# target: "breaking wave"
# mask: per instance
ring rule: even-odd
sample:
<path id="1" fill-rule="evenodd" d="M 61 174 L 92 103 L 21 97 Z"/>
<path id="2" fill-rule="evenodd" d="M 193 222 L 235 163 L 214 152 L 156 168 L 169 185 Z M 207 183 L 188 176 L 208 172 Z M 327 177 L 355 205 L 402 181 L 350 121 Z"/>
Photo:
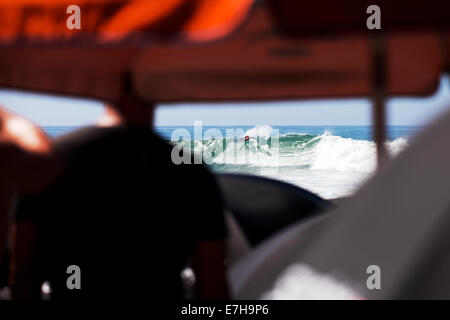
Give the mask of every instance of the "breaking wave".
<path id="1" fill-rule="evenodd" d="M 202 153 L 204 159 L 215 167 L 225 166 L 288 167 L 295 167 L 313 170 L 330 170 L 344 172 L 349 171 L 370 173 L 375 169 L 376 161 L 376 147 L 374 141 L 358 140 L 336 136 L 327 131 L 319 135 L 296 133 L 284 134 L 280 135 L 269 126 L 257 126 L 238 136 L 211 138 L 201 140 L 181 141 L 177 143 L 192 150 L 197 154 Z M 398 153 L 408 145 L 408 140 L 404 138 L 399 138 L 386 142 L 387 150 L 394 155 Z M 244 141 L 246 136 L 250 137 L 248 141 Z"/>

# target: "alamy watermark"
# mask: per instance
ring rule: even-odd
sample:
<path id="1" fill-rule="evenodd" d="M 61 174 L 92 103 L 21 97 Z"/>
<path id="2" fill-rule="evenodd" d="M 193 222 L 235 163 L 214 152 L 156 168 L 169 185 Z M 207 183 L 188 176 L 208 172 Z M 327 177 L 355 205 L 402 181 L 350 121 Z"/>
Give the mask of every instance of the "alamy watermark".
<path id="1" fill-rule="evenodd" d="M 81 28 L 81 10 L 79 6 L 77 5 L 71 5 L 67 7 L 66 12 L 69 15 L 66 20 L 66 25 L 67 29 L 72 30 L 80 30 Z"/>
<path id="2" fill-rule="evenodd" d="M 369 265 L 366 270 L 366 273 L 370 275 L 369 276 L 366 281 L 366 285 L 369 290 L 373 290 L 375 289 L 380 290 L 381 288 L 381 268 L 377 265 Z"/>
<path id="3" fill-rule="evenodd" d="M 201 121 L 195 121 L 192 131 L 182 128 L 175 129 L 171 135 L 171 141 L 174 146 L 171 153 L 171 159 L 174 164 L 201 164 L 248 165 L 278 167 L 280 158 L 279 139 L 279 130 L 267 126 L 259 127 L 258 126 L 246 131 L 240 128 L 209 128 L 203 131 L 203 125 Z"/>
<path id="4" fill-rule="evenodd" d="M 371 15 L 366 19 L 366 25 L 369 30 L 380 29 L 381 29 L 381 10 L 379 6 L 375 5 L 371 5 L 367 7 L 366 12 L 366 13 Z"/>
<path id="5" fill-rule="evenodd" d="M 81 8 L 75 4 L 71 4 L 66 9 L 66 14 L 70 15 L 66 18 L 66 25 L 68 30 L 81 30 Z M 370 30 L 381 29 L 381 8 L 377 5 L 369 5 L 366 10 L 366 14 L 370 14 L 366 21 L 366 27 Z"/>
<path id="6" fill-rule="evenodd" d="M 77 265 L 71 265 L 67 267 L 66 273 L 69 274 L 69 275 L 66 281 L 66 285 L 69 290 L 75 290 L 73 289 L 80 290 L 81 288 L 81 270 L 79 266 Z"/>

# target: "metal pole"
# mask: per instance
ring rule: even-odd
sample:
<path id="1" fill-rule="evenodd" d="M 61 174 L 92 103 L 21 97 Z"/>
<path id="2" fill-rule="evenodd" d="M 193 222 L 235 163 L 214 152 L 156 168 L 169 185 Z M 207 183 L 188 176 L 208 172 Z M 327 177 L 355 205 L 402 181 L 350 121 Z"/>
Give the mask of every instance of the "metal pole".
<path id="1" fill-rule="evenodd" d="M 387 67 L 385 49 L 385 40 L 383 36 L 380 32 L 377 32 L 371 42 L 372 48 L 372 59 L 371 63 L 372 71 L 372 114 L 373 138 L 376 144 L 377 156 L 377 164 L 379 169 L 383 165 L 388 158 L 388 155 L 385 144 L 386 138 L 386 113 L 385 109 L 386 97 Z"/>

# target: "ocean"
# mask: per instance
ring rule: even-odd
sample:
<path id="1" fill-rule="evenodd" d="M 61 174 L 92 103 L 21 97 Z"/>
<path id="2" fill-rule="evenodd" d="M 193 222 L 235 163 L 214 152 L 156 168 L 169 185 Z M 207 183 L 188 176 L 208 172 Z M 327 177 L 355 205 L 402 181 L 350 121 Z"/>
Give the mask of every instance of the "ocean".
<path id="1" fill-rule="evenodd" d="M 163 138 L 191 149 L 203 158 L 213 171 L 253 174 L 281 180 L 309 190 L 327 199 L 332 199 L 350 195 L 375 171 L 376 157 L 375 145 L 372 139 L 372 128 L 368 126 L 263 126 L 205 126 L 201 127 L 177 126 L 160 126 L 155 129 Z M 409 143 L 411 137 L 421 130 L 421 127 L 411 126 L 388 126 L 387 131 L 387 140 L 386 145 L 390 153 L 394 156 L 403 150 Z M 74 127 L 50 126 L 43 129 L 51 136 L 57 136 L 78 129 Z M 248 141 L 244 140 L 248 135 Z"/>

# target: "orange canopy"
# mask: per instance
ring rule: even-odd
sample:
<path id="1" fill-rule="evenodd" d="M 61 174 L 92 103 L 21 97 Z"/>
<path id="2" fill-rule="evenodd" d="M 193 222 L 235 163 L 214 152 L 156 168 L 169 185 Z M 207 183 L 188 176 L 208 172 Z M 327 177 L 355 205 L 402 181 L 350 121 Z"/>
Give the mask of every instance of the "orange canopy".
<path id="1" fill-rule="evenodd" d="M 189 40 L 202 41 L 214 39 L 227 34 L 239 23 L 243 20 L 253 0 L 104 0 L 1 0 L 0 5 L 0 41 L 7 44 L 41 43 L 84 43 L 93 44 L 119 42 L 132 36 L 141 43 L 152 41 L 161 37 L 174 36 L 185 37 Z M 74 23 L 73 16 L 79 8 L 79 28 L 69 28 L 67 22 Z M 78 8 L 74 10 L 74 3 Z"/>
<path id="2" fill-rule="evenodd" d="M 66 24 L 66 8 L 72 1 L 52 0 L 40 3 L 36 0 L 2 0 L 0 6 L 0 86 L 92 97 L 112 101 L 117 97 L 122 75 L 127 70 L 132 70 L 138 93 L 147 100 L 164 102 L 190 101 L 262 100 L 325 97 L 366 96 L 371 94 L 371 81 L 374 66 L 371 59 L 371 35 L 378 31 L 368 31 L 365 25 L 366 14 L 361 5 L 347 6 L 337 8 L 332 0 L 318 2 L 304 1 L 258 1 L 252 6 L 252 0 L 112 0 L 87 0 L 77 1 L 81 11 L 81 30 L 68 30 Z M 436 87 L 440 73 L 449 65 L 450 39 L 445 19 L 450 11 L 443 12 L 445 1 L 431 0 L 421 5 L 413 4 L 414 10 L 405 9 L 406 17 L 387 1 L 380 1 L 383 29 L 386 15 L 386 29 L 387 92 L 392 95 L 415 95 L 432 93 Z M 432 2 L 440 3 L 433 15 L 429 13 Z M 408 6 L 412 1 L 398 1 L 399 5 Z M 421 7 L 426 15 L 419 15 Z M 435 22 L 438 27 L 430 28 Z"/>
<path id="3" fill-rule="evenodd" d="M 133 66 L 137 86 L 141 95 L 150 100 L 162 101 L 185 100 L 195 101 L 206 100 L 288 99 L 303 98 L 357 96 L 366 96 L 371 94 L 371 79 L 374 66 L 371 59 L 371 38 L 361 34 L 349 34 L 327 38 L 315 37 L 292 39 L 281 36 L 276 30 L 276 26 L 270 18 L 265 6 L 260 5 L 255 7 L 245 24 L 234 34 L 224 40 L 204 45 L 181 46 L 173 45 L 158 45 L 145 49 L 136 60 Z M 387 75 L 387 92 L 392 95 L 415 95 L 432 93 L 436 88 L 440 74 L 444 67 L 445 58 L 441 49 L 441 38 L 432 31 L 391 33 L 386 35 Z"/>

